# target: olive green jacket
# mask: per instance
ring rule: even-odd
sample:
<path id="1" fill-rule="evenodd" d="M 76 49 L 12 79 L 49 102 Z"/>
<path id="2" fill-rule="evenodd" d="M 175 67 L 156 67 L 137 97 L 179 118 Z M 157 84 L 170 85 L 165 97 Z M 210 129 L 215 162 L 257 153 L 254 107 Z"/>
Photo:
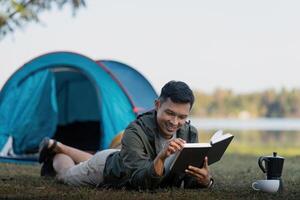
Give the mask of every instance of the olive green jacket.
<path id="1" fill-rule="evenodd" d="M 181 186 L 183 180 L 185 188 L 193 188 L 202 187 L 194 179 L 183 174 L 179 175 L 175 175 L 171 177 L 167 177 L 166 175 L 160 176 L 156 175 L 154 168 L 154 160 L 158 153 L 157 149 L 159 144 L 158 140 L 159 134 L 158 126 L 156 120 L 156 111 L 150 111 L 140 116 L 126 128 L 122 140 L 122 146 L 121 151 L 113 154 L 108 157 L 104 171 L 104 186 L 119 188 L 121 187 L 137 189 L 155 189 L 160 187 L 175 186 Z M 188 142 L 198 142 L 198 137 L 197 130 L 187 122 L 184 126 L 177 131 L 177 137 L 183 139 Z"/>

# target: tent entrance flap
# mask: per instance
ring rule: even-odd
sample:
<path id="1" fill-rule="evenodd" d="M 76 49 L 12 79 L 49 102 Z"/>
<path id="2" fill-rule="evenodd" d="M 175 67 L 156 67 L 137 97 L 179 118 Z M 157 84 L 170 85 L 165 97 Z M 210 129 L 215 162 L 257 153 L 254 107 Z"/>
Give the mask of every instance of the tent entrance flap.
<path id="1" fill-rule="evenodd" d="M 100 125 L 100 98 L 97 90 L 92 81 L 81 72 L 77 70 L 67 70 L 67 68 L 61 68 L 65 70 L 56 70 L 55 73 L 57 97 L 58 113 L 58 125 L 53 138 L 63 143 L 79 149 L 93 152 L 99 150 L 101 137 L 102 133 Z"/>

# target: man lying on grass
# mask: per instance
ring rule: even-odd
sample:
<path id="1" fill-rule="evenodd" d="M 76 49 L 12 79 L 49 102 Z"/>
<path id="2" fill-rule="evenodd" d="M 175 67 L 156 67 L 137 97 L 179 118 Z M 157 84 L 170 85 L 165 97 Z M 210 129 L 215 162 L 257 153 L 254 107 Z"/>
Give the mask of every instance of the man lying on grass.
<path id="1" fill-rule="evenodd" d="M 160 96 L 155 102 L 155 110 L 139 115 L 136 120 L 129 125 L 124 132 L 121 144 L 121 149 L 109 149 L 101 151 L 93 155 L 88 153 L 63 144 L 52 139 L 44 139 L 40 146 L 40 151 L 39 162 L 43 164 L 41 170 L 41 176 L 54 176 L 59 180 L 67 184 L 76 186 L 89 185 L 118 188 L 149 189 L 154 189 L 162 187 L 174 186 L 188 188 L 210 188 L 213 182 L 208 166 L 207 157 L 205 160 L 204 165 L 201 169 L 190 165 L 184 174 L 178 174 L 171 177 L 166 175 L 164 167 L 165 160 L 172 154 L 182 149 L 185 142 L 193 143 L 198 141 L 198 137 L 197 130 L 186 121 L 194 102 L 194 95 L 188 85 L 183 82 L 177 81 L 170 81 L 162 88 Z"/>

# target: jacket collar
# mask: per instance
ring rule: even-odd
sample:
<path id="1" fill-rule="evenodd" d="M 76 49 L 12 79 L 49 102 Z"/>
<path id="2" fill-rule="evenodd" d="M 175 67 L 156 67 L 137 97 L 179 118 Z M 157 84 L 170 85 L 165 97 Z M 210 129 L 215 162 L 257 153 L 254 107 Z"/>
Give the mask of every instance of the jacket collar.
<path id="1" fill-rule="evenodd" d="M 155 153 L 158 154 L 159 146 L 159 141 L 158 143 L 159 135 L 159 131 L 157 122 L 156 117 L 157 114 L 155 110 L 151 110 L 151 111 L 144 113 L 138 116 L 136 121 L 137 123 L 142 129 L 146 135 L 150 144 L 155 148 Z"/>

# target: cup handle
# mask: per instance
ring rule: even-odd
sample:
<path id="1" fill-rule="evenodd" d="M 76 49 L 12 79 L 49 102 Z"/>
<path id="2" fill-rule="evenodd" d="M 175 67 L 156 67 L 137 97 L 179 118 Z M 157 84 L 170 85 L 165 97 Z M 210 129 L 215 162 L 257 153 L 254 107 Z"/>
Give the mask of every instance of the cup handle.
<path id="1" fill-rule="evenodd" d="M 252 184 L 252 188 L 257 191 L 261 190 L 255 186 L 259 183 L 255 182 L 253 182 Z"/>
<path id="2" fill-rule="evenodd" d="M 258 162 L 258 164 L 260 168 L 263 172 L 264 173 L 266 173 L 266 170 L 264 165 L 263 164 L 263 160 L 265 162 L 268 160 L 264 157 L 259 157 Z"/>

